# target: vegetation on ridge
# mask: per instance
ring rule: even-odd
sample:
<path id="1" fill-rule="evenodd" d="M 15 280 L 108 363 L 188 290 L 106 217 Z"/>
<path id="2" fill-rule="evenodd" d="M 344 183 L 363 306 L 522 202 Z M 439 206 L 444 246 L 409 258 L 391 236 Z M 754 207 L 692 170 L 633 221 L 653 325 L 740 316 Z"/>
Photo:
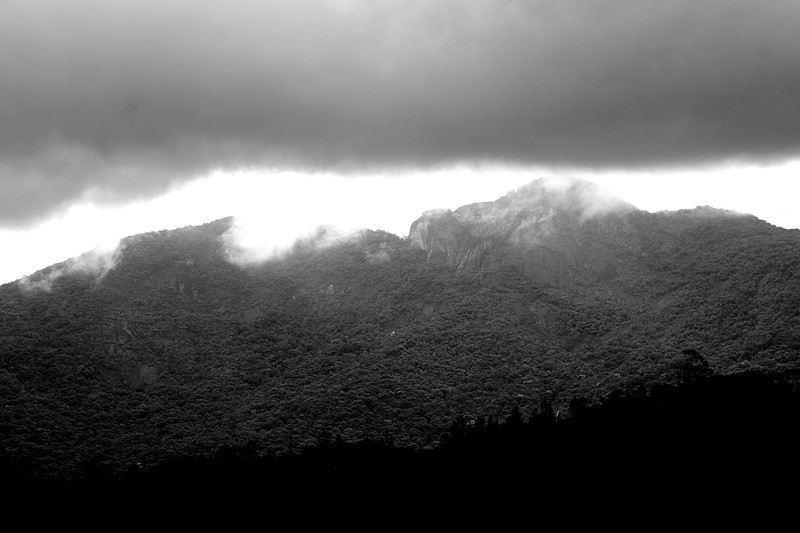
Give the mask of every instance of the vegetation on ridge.
<path id="1" fill-rule="evenodd" d="M 800 235 L 751 218 L 697 210 L 670 214 L 624 213 L 583 221 L 566 219 L 560 228 L 584 250 L 600 250 L 612 259 L 617 274 L 603 279 L 592 269 L 570 271 L 572 283 L 560 287 L 533 279 L 508 261 L 457 270 L 449 262 L 432 258 L 412 241 L 381 232 L 364 232 L 357 238 L 322 247 L 302 242 L 285 258 L 243 268 L 227 262 L 222 238 L 231 220 L 127 238 L 116 266 L 101 277 L 76 272 L 53 279 L 48 291 L 10 283 L 0 287 L 0 449 L 3 455 L 45 476 L 74 478 L 90 463 L 113 469 L 133 464 L 154 465 L 169 456 L 204 456 L 224 446 L 238 447 L 250 442 L 279 455 L 314 443 L 323 433 L 347 442 L 391 438 L 396 446 L 422 448 L 436 443 L 455 418 L 506 415 L 516 406 L 526 418 L 546 400 L 558 414 L 568 412 L 573 397 L 593 405 L 615 389 L 678 381 L 676 366 L 688 348 L 699 351 L 718 374 L 796 370 L 800 345 Z"/>

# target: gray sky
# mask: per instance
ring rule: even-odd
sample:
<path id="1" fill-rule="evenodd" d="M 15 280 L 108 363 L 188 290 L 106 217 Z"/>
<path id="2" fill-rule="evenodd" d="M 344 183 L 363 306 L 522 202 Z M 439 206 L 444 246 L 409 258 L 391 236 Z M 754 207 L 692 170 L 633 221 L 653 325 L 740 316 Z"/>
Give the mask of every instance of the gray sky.
<path id="1" fill-rule="evenodd" d="M 264 168 L 322 173 L 423 172 L 456 164 L 481 163 L 598 169 L 667 169 L 739 161 L 766 164 L 800 157 L 800 4 L 796 0 L 730 1 L 649 0 L 555 1 L 257 1 L 231 2 L 138 0 L 130 1 L 0 1 L 0 228 L 24 227 L 90 195 L 95 201 L 124 203 L 162 194 L 170 187 L 216 170 Z"/>

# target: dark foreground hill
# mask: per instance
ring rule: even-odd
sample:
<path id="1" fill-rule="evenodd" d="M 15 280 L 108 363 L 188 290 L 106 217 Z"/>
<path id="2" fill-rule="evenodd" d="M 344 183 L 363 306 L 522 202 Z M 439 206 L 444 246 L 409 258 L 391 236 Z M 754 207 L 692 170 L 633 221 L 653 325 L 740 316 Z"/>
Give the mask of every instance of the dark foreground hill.
<path id="1" fill-rule="evenodd" d="M 574 415 L 578 397 L 593 405 L 614 390 L 677 382 L 688 353 L 700 352 L 716 374 L 795 371 L 800 360 L 800 232 L 777 228 L 757 219 L 707 208 L 651 215 L 602 195 L 582 181 L 561 190 L 536 182 L 494 202 L 427 214 L 413 224 L 408 239 L 371 231 L 330 244 L 323 234 L 299 243 L 283 258 L 240 268 L 229 261 L 231 220 L 125 238 L 113 267 L 102 276 L 71 264 L 53 266 L 20 283 L 0 286 L 0 444 L 4 458 L 40 477 L 76 477 L 93 468 L 120 473 L 135 464 L 147 469 L 169 457 L 207 457 L 224 448 L 252 447 L 278 455 L 316 443 L 321 435 L 347 442 L 381 439 L 401 448 L 436 449 L 453 420 L 508 415 L 516 406 L 525 418 L 547 401 L 557 418 Z"/>
<path id="2" fill-rule="evenodd" d="M 734 501 L 750 506 L 768 496 L 773 514 L 782 495 L 791 499 L 793 481 L 800 472 L 798 423 L 800 418 L 800 374 L 792 372 L 769 374 L 751 372 L 715 377 L 684 364 L 679 384 L 642 387 L 632 391 L 616 390 L 593 406 L 573 399 L 571 418 L 557 418 L 547 402 L 525 420 L 516 406 L 503 421 L 495 417 L 453 420 L 436 449 L 401 447 L 386 439 L 349 442 L 323 434 L 316 443 L 294 453 L 277 456 L 260 449 L 254 441 L 242 446 L 225 446 L 206 456 L 170 455 L 148 469 L 135 465 L 116 472 L 99 463 L 87 463 L 81 477 L 72 481 L 36 479 L 18 465 L 0 463 L 4 483 L 16 487 L 18 496 L 31 493 L 98 509 L 98 502 L 109 502 L 124 510 L 141 497 L 148 507 L 178 512 L 177 502 L 203 502 L 217 509 L 222 502 L 255 501 L 254 511 L 266 505 L 273 512 L 282 508 L 276 502 L 289 501 L 306 505 L 319 501 L 351 507 L 375 500 L 390 505 L 393 497 L 405 495 L 442 504 L 453 497 L 477 497 L 480 502 L 499 494 L 538 495 L 540 503 L 561 499 L 569 507 L 601 502 L 629 505 L 642 501 L 672 507 L 672 512 L 697 514 L 693 505 L 716 501 L 729 507 Z"/>

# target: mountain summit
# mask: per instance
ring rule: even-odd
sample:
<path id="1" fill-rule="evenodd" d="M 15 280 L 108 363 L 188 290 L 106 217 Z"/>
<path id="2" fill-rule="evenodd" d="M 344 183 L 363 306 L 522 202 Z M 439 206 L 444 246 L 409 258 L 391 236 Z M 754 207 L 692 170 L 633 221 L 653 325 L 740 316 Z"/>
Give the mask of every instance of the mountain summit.
<path id="1" fill-rule="evenodd" d="M 539 180 L 520 188 L 493 202 L 471 204 L 452 211 L 430 211 L 412 225 L 408 239 L 427 252 L 429 261 L 442 260 L 461 270 L 468 268 L 480 270 L 503 264 L 512 265 L 535 281 L 557 286 L 569 284 L 576 280 L 601 280 L 616 276 L 616 250 L 607 241 L 624 230 L 626 216 L 638 212 L 636 208 L 604 192 L 593 183 L 581 180 Z"/>

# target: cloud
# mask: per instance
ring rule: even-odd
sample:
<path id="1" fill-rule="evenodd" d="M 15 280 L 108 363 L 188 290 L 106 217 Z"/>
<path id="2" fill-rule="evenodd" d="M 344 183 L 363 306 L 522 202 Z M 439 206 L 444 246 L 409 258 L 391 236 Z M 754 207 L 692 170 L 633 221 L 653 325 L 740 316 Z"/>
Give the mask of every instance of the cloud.
<path id="1" fill-rule="evenodd" d="M 578 210 L 581 221 L 585 221 L 599 216 L 611 213 L 623 213 L 633 211 L 636 207 L 620 198 L 604 187 L 599 185 L 592 181 L 587 181 L 574 176 L 550 176 L 520 188 L 517 192 L 530 188 L 544 188 L 553 202 L 563 208 Z"/>
<path id="2" fill-rule="evenodd" d="M 101 279 L 118 263 L 122 251 L 119 242 L 113 246 L 100 247 L 59 264 L 51 266 L 31 276 L 25 276 L 16 281 L 24 290 L 37 290 L 50 291 L 54 283 L 63 276 L 79 274 L 86 275 Z"/>
<path id="3" fill-rule="evenodd" d="M 178 1 L 95 2 L 87 0 L 36 2 L 6 0 L 0 10 L 0 225 L 24 224 L 80 197 L 111 202 L 158 194 L 175 184 L 218 169 L 258 168 L 341 173 L 436 168 L 457 163 L 495 163 L 605 168 L 668 167 L 735 159 L 770 161 L 798 155 L 800 140 L 800 45 L 796 37 L 800 14 L 795 0 L 703 2 L 691 0 L 527 1 L 477 0 L 469 2 L 308 0 L 220 2 Z"/>
<path id="4" fill-rule="evenodd" d="M 255 265 L 268 261 L 284 257 L 294 252 L 321 250 L 337 244 L 358 240 L 363 235 L 363 230 L 346 230 L 330 225 L 326 226 L 318 225 L 312 229 L 298 230 L 296 226 L 276 232 L 273 228 L 255 227 L 252 219 L 237 217 L 230 229 L 221 236 L 225 256 L 228 261 L 239 266 Z"/>

